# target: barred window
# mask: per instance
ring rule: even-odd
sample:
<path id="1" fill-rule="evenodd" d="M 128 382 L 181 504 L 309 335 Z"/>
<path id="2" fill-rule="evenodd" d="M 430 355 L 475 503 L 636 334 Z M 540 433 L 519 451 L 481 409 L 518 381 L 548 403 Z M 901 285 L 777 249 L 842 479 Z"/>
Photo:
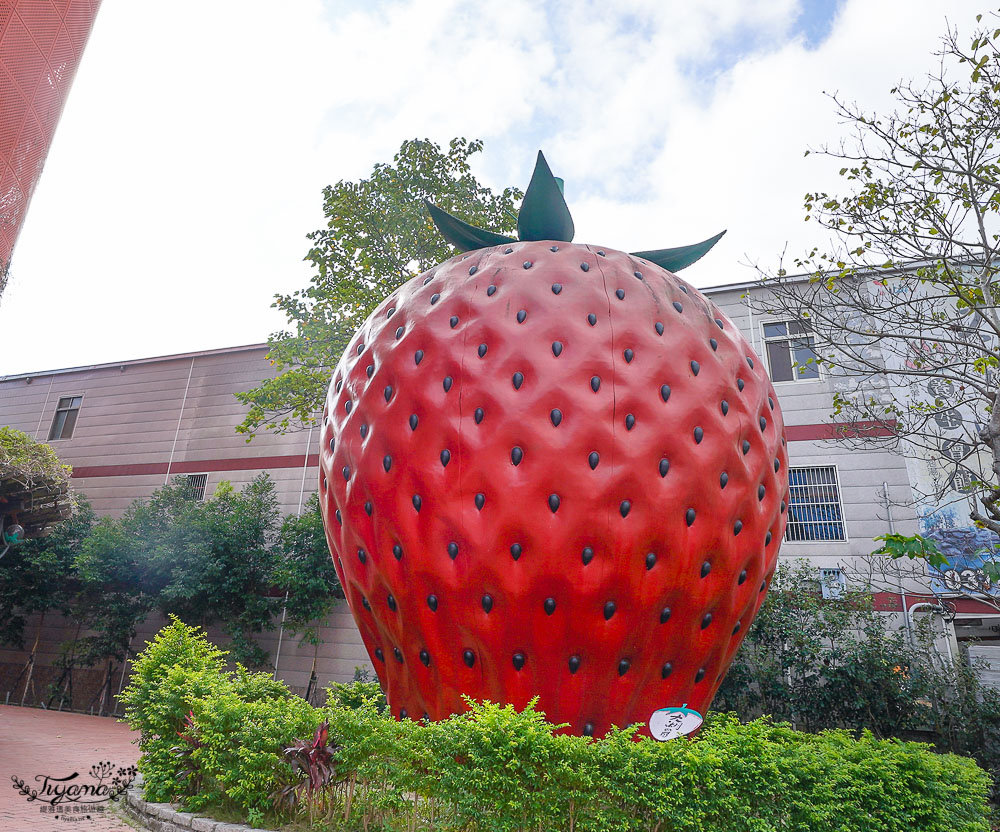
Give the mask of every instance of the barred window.
<path id="1" fill-rule="evenodd" d="M 790 491 L 788 511 L 788 520 L 785 537 L 786 541 L 845 541 L 846 537 L 836 469 L 832 466 L 816 467 L 794 467 L 789 469 L 789 479 Z"/>
<path id="2" fill-rule="evenodd" d="M 187 482 L 193 493 L 194 497 L 198 502 L 204 499 L 207 482 L 207 474 L 194 474 L 187 477 Z"/>

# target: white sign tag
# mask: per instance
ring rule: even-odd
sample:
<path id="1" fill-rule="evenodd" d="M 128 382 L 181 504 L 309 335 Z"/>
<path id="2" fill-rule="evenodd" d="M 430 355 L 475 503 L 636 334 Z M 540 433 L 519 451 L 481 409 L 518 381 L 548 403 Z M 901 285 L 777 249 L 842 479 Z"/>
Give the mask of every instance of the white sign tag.
<path id="1" fill-rule="evenodd" d="M 686 703 L 681 707 L 664 708 L 653 712 L 649 720 L 649 728 L 654 739 L 661 741 L 666 741 L 689 734 L 701 726 L 704 720 L 703 716 L 698 712 L 687 708 Z"/>

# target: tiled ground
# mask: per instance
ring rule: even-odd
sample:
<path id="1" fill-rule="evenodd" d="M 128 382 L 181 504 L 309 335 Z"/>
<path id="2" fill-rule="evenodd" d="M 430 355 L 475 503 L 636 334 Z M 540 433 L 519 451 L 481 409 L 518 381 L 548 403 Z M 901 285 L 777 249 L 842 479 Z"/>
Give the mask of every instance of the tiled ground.
<path id="1" fill-rule="evenodd" d="M 112 814 L 84 807 L 82 811 L 41 812 L 38 801 L 29 803 L 10 778 L 16 776 L 28 786 L 37 788 L 36 775 L 47 775 L 52 778 L 65 778 L 78 771 L 79 776 L 72 782 L 94 784 L 90 775 L 91 767 L 105 761 L 112 763 L 115 768 L 134 765 L 138 756 L 138 747 L 131 742 L 137 735 L 126 726 L 110 718 L 0 705 L 0 832 L 103 832 L 129 830 L 128 826 Z"/>

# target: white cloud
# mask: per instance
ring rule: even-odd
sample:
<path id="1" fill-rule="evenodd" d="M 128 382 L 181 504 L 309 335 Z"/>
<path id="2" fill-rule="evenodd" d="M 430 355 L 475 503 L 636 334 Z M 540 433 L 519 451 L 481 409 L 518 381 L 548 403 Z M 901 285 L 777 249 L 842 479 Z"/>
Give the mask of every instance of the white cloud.
<path id="1" fill-rule="evenodd" d="M 0 372 L 18 372 L 260 341 L 284 322 L 270 306 L 272 295 L 307 283 L 305 233 L 321 225 L 321 187 L 362 176 L 410 137 L 483 137 L 487 145 L 475 168 L 492 186 L 525 185 L 539 146 L 566 184 L 580 239 L 632 250 L 690 243 L 728 226 L 729 234 L 711 255 L 687 274 L 700 286 L 751 278 L 744 259 L 773 263 L 785 244 L 796 254 L 810 243 L 800 206 L 806 190 L 836 186 L 828 165 L 802 151 L 840 135 L 831 104 L 821 93 L 836 90 L 869 108 L 886 107 L 894 81 L 926 72 L 945 24 L 941 5 L 930 0 L 845 1 L 825 41 L 812 50 L 796 32 L 796 2 L 720 0 L 698 3 L 626 0 L 616 3 L 410 0 L 340 13 L 342 4 L 178 1 L 169 5 L 104 4 L 15 253 L 10 284 L 0 306 L 4 349 Z M 959 0 L 948 4 L 952 22 L 968 31 L 980 6 Z"/>

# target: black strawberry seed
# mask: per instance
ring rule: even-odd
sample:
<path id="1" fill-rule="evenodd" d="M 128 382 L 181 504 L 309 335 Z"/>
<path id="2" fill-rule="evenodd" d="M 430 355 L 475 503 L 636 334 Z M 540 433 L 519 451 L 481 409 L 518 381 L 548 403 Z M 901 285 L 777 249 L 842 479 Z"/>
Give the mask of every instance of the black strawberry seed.
<path id="1" fill-rule="evenodd" d="M 366 553 L 363 549 L 359 548 L 357 551 L 357 555 L 359 560 L 362 564 L 366 563 L 366 559 L 367 557 Z"/>
<path id="2" fill-rule="evenodd" d="M 716 317 L 715 322 L 718 326 L 721 329 L 719 330 L 724 329 L 724 325 L 722 321 Z"/>
<path id="3" fill-rule="evenodd" d="M 671 616 L 671 607 L 664 607 L 660 614 L 660 623 L 664 624 L 668 622 Z"/>
<path id="4" fill-rule="evenodd" d="M 477 266 L 471 266 L 469 270 L 469 275 L 471 276 L 475 274 L 477 270 Z"/>
<path id="5" fill-rule="evenodd" d="M 762 484 L 758 486 L 758 491 L 757 493 L 759 502 L 763 500 L 766 493 L 766 487 Z"/>
<path id="6" fill-rule="evenodd" d="M 555 494 L 551 494 L 548 499 L 548 504 L 550 509 L 553 514 L 556 513 L 560 506 L 560 500 L 559 496 Z"/>
<path id="7" fill-rule="evenodd" d="M 689 528 L 694 523 L 696 516 L 695 510 L 693 508 L 689 508 L 686 512 L 686 523 Z"/>
<path id="8" fill-rule="evenodd" d="M 672 663 L 668 662 L 662 666 L 661 671 L 661 678 L 664 679 L 668 678 L 671 674 L 673 670 Z"/>
<path id="9" fill-rule="evenodd" d="M 531 261 L 525 261 L 522 265 L 525 270 L 530 269 L 533 265 Z"/>
<path id="10" fill-rule="evenodd" d="M 672 304 L 675 309 L 678 313 L 682 313 L 683 311 L 683 307 L 681 303 L 675 300 Z"/>
<path id="11" fill-rule="evenodd" d="M 395 337 L 397 340 L 402 337 L 403 334 L 405 330 L 403 326 L 401 326 L 396 329 L 395 333 Z"/>
<path id="12" fill-rule="evenodd" d="M 622 518 L 626 518 L 630 512 L 631 506 L 630 501 L 626 500 L 621 502 L 619 509 Z"/>
<path id="13" fill-rule="evenodd" d="M 589 722 L 584 725 L 582 732 L 583 736 L 592 736 L 594 731 L 594 724 Z"/>
<path id="14" fill-rule="evenodd" d="M 410 415 L 409 420 L 409 424 L 411 431 L 415 431 L 418 423 L 418 418 L 415 413 Z"/>
<path id="15" fill-rule="evenodd" d="M 453 560 L 458 556 L 459 548 L 456 542 L 453 541 L 448 544 L 447 550 L 449 557 Z"/>
<path id="16" fill-rule="evenodd" d="M 619 289 L 615 292 L 616 296 L 619 300 L 623 300 L 625 296 L 625 292 L 624 289 Z"/>
<path id="17" fill-rule="evenodd" d="M 370 501 L 366 501 L 364 505 L 364 509 L 367 515 L 371 518 L 373 511 L 373 505 Z"/>
<path id="18" fill-rule="evenodd" d="M 769 530 L 766 534 L 765 539 L 765 545 L 769 545 L 772 539 L 772 534 Z"/>
<path id="19" fill-rule="evenodd" d="M 421 499 L 419 495 L 413 495 L 412 499 L 412 503 L 416 511 L 419 512 L 421 507 L 422 503 Z"/>
<path id="20" fill-rule="evenodd" d="M 482 607 L 485 613 L 489 614 L 491 612 L 493 605 L 493 598 L 488 594 L 484 594 L 481 600 Z"/>
<path id="21" fill-rule="evenodd" d="M 660 394 L 663 401 L 665 404 L 669 399 L 671 391 L 669 386 L 664 384 L 660 389 Z"/>
<path id="22" fill-rule="evenodd" d="M 630 413 L 631 414 L 627 414 L 625 421 L 626 429 L 631 432 L 635 424 L 635 419 L 634 415 Z"/>
<path id="23" fill-rule="evenodd" d="M 544 600 L 543 606 L 544 612 L 548 615 L 552 615 L 556 608 L 556 602 L 554 598 L 549 597 Z"/>
<path id="24" fill-rule="evenodd" d="M 746 581 L 748 576 L 746 570 L 742 570 L 738 577 L 738 585 L 742 585 Z"/>
<path id="25" fill-rule="evenodd" d="M 713 351 L 717 351 L 718 347 L 718 343 L 716 339 L 712 338 L 710 338 L 710 345 Z"/>
<path id="26" fill-rule="evenodd" d="M 414 354 L 414 360 L 416 365 L 419 365 L 422 360 L 424 356 L 424 352 L 421 350 L 417 350 Z"/>
<path id="27" fill-rule="evenodd" d="M 402 547 L 398 544 L 395 544 L 392 549 L 394 557 L 398 560 L 397 561 L 402 559 L 403 553 Z"/>
<path id="28" fill-rule="evenodd" d="M 728 482 L 728 474 L 724 471 L 720 476 L 720 486 L 723 490 L 725 488 Z"/>
<path id="29" fill-rule="evenodd" d="M 588 272 L 590 267 L 588 263 L 584 262 L 580 264 L 581 271 Z"/>
<path id="30" fill-rule="evenodd" d="M 664 327 L 662 322 L 655 322 L 655 329 L 658 335 L 662 336 L 664 331 Z"/>
<path id="31" fill-rule="evenodd" d="M 595 314 L 591 313 L 588 316 L 588 322 L 591 326 L 595 326 L 597 322 L 597 318 Z"/>
<path id="32" fill-rule="evenodd" d="M 623 676 L 627 673 L 630 668 L 630 661 L 627 659 L 621 659 L 618 665 L 618 673 L 619 677 Z"/>
<path id="33" fill-rule="evenodd" d="M 694 429 L 694 438 L 696 443 L 700 443 L 703 439 L 704 435 L 703 429 L 699 426 Z"/>
<path id="34" fill-rule="evenodd" d="M 438 605 L 438 600 L 436 595 L 432 594 L 427 597 L 427 602 L 428 606 L 432 611 L 436 612 Z"/>
<path id="35" fill-rule="evenodd" d="M 386 473 L 391 469 L 392 461 L 391 456 L 387 455 L 383 459 L 383 466 Z"/>
<path id="36" fill-rule="evenodd" d="M 368 431 L 369 429 L 367 424 L 362 424 L 359 429 L 360 434 L 363 439 L 367 437 Z"/>
<path id="37" fill-rule="evenodd" d="M 452 316 L 449 320 L 450 327 L 453 329 L 457 327 L 459 320 L 458 316 Z"/>
<path id="38" fill-rule="evenodd" d="M 439 293 L 435 293 L 431 296 L 430 301 L 431 305 L 433 305 L 437 303 L 440 298 L 440 294 Z"/>
<path id="39" fill-rule="evenodd" d="M 451 454 L 449 450 L 446 449 L 441 451 L 440 456 L 440 460 L 443 467 L 447 467 L 451 459 Z"/>
<path id="40" fill-rule="evenodd" d="M 594 550 L 590 547 L 585 547 L 582 551 L 582 561 L 584 565 L 589 564 L 592 560 L 594 556 Z"/>
<path id="41" fill-rule="evenodd" d="M 476 508 L 481 511 L 484 506 L 485 502 L 485 495 L 482 493 L 476 493 L 474 500 Z"/>
<path id="42" fill-rule="evenodd" d="M 527 314 L 525 309 L 521 309 L 517 314 L 517 321 L 519 324 L 524 322 Z"/>
<path id="43" fill-rule="evenodd" d="M 369 611 L 371 611 L 371 607 L 369 602 L 367 598 L 363 597 L 362 598 L 362 604 L 365 609 Z"/>
<path id="44" fill-rule="evenodd" d="M 430 654 L 426 649 L 422 649 L 419 654 L 419 658 L 421 662 L 425 666 L 430 666 Z"/>
<path id="45" fill-rule="evenodd" d="M 766 418 L 762 417 L 760 417 L 759 422 L 760 428 L 762 432 L 766 429 L 767 423 L 767 422 Z"/>
<path id="46" fill-rule="evenodd" d="M 523 450 L 519 447 L 515 446 L 511 451 L 511 461 L 514 466 L 518 466 L 521 462 L 523 458 Z"/>
<path id="47" fill-rule="evenodd" d="M 475 658 L 474 653 L 470 650 L 465 650 L 463 653 L 463 660 L 467 667 L 472 668 L 475 662 Z"/>
<path id="48" fill-rule="evenodd" d="M 700 626 L 702 630 L 706 629 L 712 622 L 712 613 L 706 613 L 702 618 Z"/>
<path id="49" fill-rule="evenodd" d="M 512 662 L 515 670 L 521 670 L 525 664 L 526 658 L 523 653 L 515 653 L 512 658 Z"/>
<path id="50" fill-rule="evenodd" d="M 728 415 L 729 409 L 729 405 L 726 400 L 722 400 L 720 406 L 723 415 Z"/>
<path id="51" fill-rule="evenodd" d="M 742 530 L 743 526 L 743 522 L 738 520 L 734 525 L 734 536 L 739 535 Z"/>
<path id="52" fill-rule="evenodd" d="M 698 683 L 702 681 L 704 677 L 706 672 L 704 668 L 700 668 L 697 672 L 695 676 L 695 683 Z"/>
<path id="53" fill-rule="evenodd" d="M 658 468 L 661 478 L 665 477 L 669 470 L 670 461 L 665 458 L 660 460 Z"/>
<path id="54" fill-rule="evenodd" d="M 388 403 L 392 396 L 393 392 L 393 388 L 390 386 L 386 386 L 384 389 L 383 394 L 386 402 Z"/>
<path id="55" fill-rule="evenodd" d="M 552 343 L 551 348 L 554 356 L 558 357 L 563 350 L 563 345 L 560 341 L 556 341 Z"/>
<path id="56" fill-rule="evenodd" d="M 374 371 L 374 366 L 369 364 L 366 368 L 366 374 L 368 378 L 372 378 Z"/>
<path id="57" fill-rule="evenodd" d="M 554 283 L 551 287 L 552 292 L 557 295 L 561 293 L 562 289 L 562 285 L 558 283 Z"/>
<path id="58" fill-rule="evenodd" d="M 453 380 L 451 376 L 446 376 L 443 380 L 443 388 L 445 392 L 449 392 L 453 384 Z"/>
<path id="59" fill-rule="evenodd" d="M 745 384 L 743 380 L 744 379 L 738 378 L 737 381 L 737 386 L 739 391 L 742 392 L 744 388 Z"/>
<path id="60" fill-rule="evenodd" d="M 643 276 L 641 272 L 635 270 L 634 275 L 637 279 L 642 280 Z"/>
<path id="61" fill-rule="evenodd" d="M 692 360 L 690 363 L 690 366 L 693 373 L 696 376 L 700 373 L 700 364 L 696 361 Z"/>
<path id="62" fill-rule="evenodd" d="M 387 597 L 387 604 L 391 610 L 395 611 L 397 608 L 397 604 L 395 599 L 393 595 L 389 594 Z"/>
<path id="63" fill-rule="evenodd" d="M 562 420 L 562 412 L 558 409 L 553 409 L 550 413 L 550 419 L 554 427 L 558 427 Z"/>
<path id="64" fill-rule="evenodd" d="M 590 453 L 588 459 L 589 465 L 592 471 L 598 466 L 600 459 L 600 455 L 596 451 Z"/>
<path id="65" fill-rule="evenodd" d="M 515 390 L 519 390 L 523 383 L 524 379 L 523 374 L 517 371 L 512 378 L 512 383 Z"/>
<path id="66" fill-rule="evenodd" d="M 344 466 L 342 469 L 342 474 L 345 481 L 349 481 L 351 470 L 349 466 Z"/>
<path id="67" fill-rule="evenodd" d="M 634 353 L 632 349 L 625 349 L 623 355 L 627 363 L 631 363 L 634 357 Z"/>
<path id="68" fill-rule="evenodd" d="M 520 557 L 522 553 L 522 547 L 519 543 L 514 543 L 510 548 L 510 552 L 514 560 L 517 561 Z"/>
<path id="69" fill-rule="evenodd" d="M 708 561 L 704 561 L 701 567 L 700 577 L 703 579 L 709 575 L 711 571 L 711 563 Z"/>
<path id="70" fill-rule="evenodd" d="M 613 601 L 609 601 L 605 603 L 603 610 L 605 620 L 610 620 L 614 615 L 616 610 L 616 606 Z"/>
<path id="71" fill-rule="evenodd" d="M 482 358 L 486 355 L 488 348 L 486 344 L 480 344 L 477 351 L 480 358 Z"/>
<path id="72" fill-rule="evenodd" d="M 575 674 L 579 669 L 581 661 L 580 657 L 576 655 L 569 657 L 568 664 L 569 670 L 571 674 Z"/>
<path id="73" fill-rule="evenodd" d="M 646 555 L 645 563 L 647 571 L 652 569 L 655 564 L 657 560 L 656 553 L 651 552 Z"/>
<path id="74" fill-rule="evenodd" d="M 380 648 L 376 648 L 374 652 L 377 659 L 384 662 L 384 656 L 383 652 Z"/>
<path id="75" fill-rule="evenodd" d="M 599 391 L 601 383 L 601 380 L 599 376 L 592 376 L 590 383 L 592 389 L 595 393 Z"/>
<path id="76" fill-rule="evenodd" d="M 748 453 L 750 449 L 750 444 L 748 440 L 743 440 L 742 445 L 742 451 L 744 455 Z"/>

